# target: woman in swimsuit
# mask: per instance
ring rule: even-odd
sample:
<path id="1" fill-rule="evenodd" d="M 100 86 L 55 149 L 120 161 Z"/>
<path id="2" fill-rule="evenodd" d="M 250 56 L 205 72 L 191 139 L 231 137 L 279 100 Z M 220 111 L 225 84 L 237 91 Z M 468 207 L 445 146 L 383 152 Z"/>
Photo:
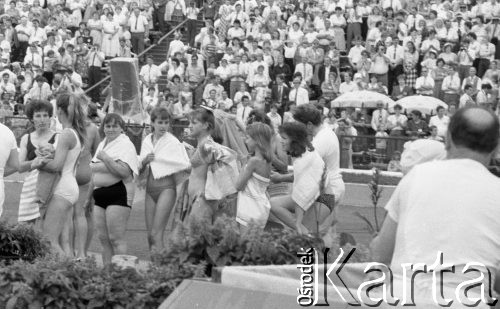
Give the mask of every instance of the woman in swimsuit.
<path id="1" fill-rule="evenodd" d="M 184 171 L 190 167 L 189 159 L 183 144 L 174 136 L 169 131 L 171 120 L 171 116 L 165 107 L 157 107 L 151 111 L 151 121 L 153 133 L 145 137 L 142 144 L 140 157 L 142 164 L 141 174 L 147 179 L 146 188 L 145 215 L 148 234 L 148 242 L 151 249 L 164 249 L 164 244 L 163 235 L 171 213 L 176 201 L 176 187 L 183 182 L 182 176 Z"/>
<path id="2" fill-rule="evenodd" d="M 58 143 L 55 152 L 54 159 L 48 162 L 42 161 L 40 165 L 32 167 L 51 172 L 60 172 L 60 179 L 54 190 L 48 205 L 43 226 L 43 232 L 50 242 L 53 249 L 56 253 L 64 256 L 65 254 L 59 242 L 64 223 L 73 205 L 77 202 L 79 195 L 78 186 L 75 175 L 76 166 L 85 138 L 85 126 L 84 122 L 85 116 L 82 107 L 78 103 L 78 97 L 73 94 L 61 94 L 56 101 L 58 119 L 63 126 L 63 130 L 58 138 Z"/>
<path id="3" fill-rule="evenodd" d="M 76 175 L 76 179 L 79 186 L 79 198 L 75 208 L 72 220 L 74 227 L 74 239 L 75 253 L 77 258 L 84 258 L 87 254 L 88 247 L 92 238 L 93 227 L 92 214 L 92 194 L 93 190 L 92 179 L 92 171 L 90 167 L 90 162 L 95 154 L 100 141 L 99 131 L 96 125 L 86 118 L 85 123 L 86 138 L 82 152 L 77 166 Z M 88 106 L 88 98 L 81 95 L 80 99 L 82 106 Z"/>
<path id="4" fill-rule="evenodd" d="M 102 259 L 104 264 L 110 264 L 113 255 L 126 254 L 127 246 L 125 238 L 125 234 L 134 194 L 133 176 L 138 174 L 138 161 L 135 148 L 131 141 L 123 132 L 125 128 L 125 121 L 117 114 L 109 113 L 103 120 L 100 131 L 104 133 L 105 138 L 99 145 L 91 164 L 93 174 L 94 190 L 93 195 L 95 203 L 94 212 L 94 220 L 103 249 Z"/>
<path id="5" fill-rule="evenodd" d="M 190 123 L 191 137 L 197 140 L 197 147 L 191 157 L 191 173 L 189 178 L 188 191 L 189 201 L 191 206 L 190 215 L 190 220 L 207 221 L 211 224 L 218 205 L 216 201 L 207 201 L 204 196 L 207 177 L 208 167 L 213 161 L 213 146 L 215 142 L 211 136 L 215 129 L 215 121 L 213 113 L 203 108 L 199 108 L 191 113 L 190 118 Z"/>
<path id="6" fill-rule="evenodd" d="M 34 223 L 37 218 L 41 217 L 39 206 L 37 202 L 36 191 L 38 176 L 38 170 L 33 167 L 40 163 L 39 158 L 38 160 L 35 152 L 39 146 L 47 144 L 54 144 L 56 135 L 55 132 L 50 129 L 51 119 L 53 115 L 53 106 L 49 102 L 40 100 L 34 100 L 29 103 L 26 108 L 26 115 L 33 125 L 36 131 L 25 135 L 21 138 L 19 158 L 19 173 L 29 172 L 24 181 L 21 193 L 18 214 L 18 222 Z"/>

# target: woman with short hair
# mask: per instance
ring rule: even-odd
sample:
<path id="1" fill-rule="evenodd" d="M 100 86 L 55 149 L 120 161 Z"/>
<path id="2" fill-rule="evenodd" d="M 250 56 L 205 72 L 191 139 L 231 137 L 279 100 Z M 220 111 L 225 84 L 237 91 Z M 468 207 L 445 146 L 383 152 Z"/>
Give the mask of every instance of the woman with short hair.
<path id="1" fill-rule="evenodd" d="M 53 105 L 47 101 L 41 100 L 32 100 L 26 107 L 26 115 L 34 127 L 34 131 L 23 136 L 20 143 L 19 162 L 19 173 L 29 172 L 24 180 L 21 192 L 18 213 L 18 222 L 26 222 L 31 223 L 38 218 L 44 215 L 40 213 L 39 204 L 37 203 L 36 190 L 38 175 L 38 169 L 34 168 L 41 162 L 37 158 L 36 152 L 39 147 L 49 144 L 55 144 L 56 138 L 56 132 L 51 129 L 51 121 L 53 114 Z"/>
<path id="2" fill-rule="evenodd" d="M 126 254 L 127 246 L 125 238 L 126 228 L 134 196 L 134 186 L 133 179 L 138 173 L 138 161 L 135 147 L 128 137 L 123 133 L 125 129 L 125 123 L 119 114 L 109 113 L 103 120 L 101 126 L 101 134 L 104 133 L 105 138 L 99 145 L 91 164 L 93 174 L 94 190 L 93 195 L 95 203 L 94 210 L 94 219 L 103 250 L 102 258 L 104 264 L 110 264 L 113 255 Z"/>

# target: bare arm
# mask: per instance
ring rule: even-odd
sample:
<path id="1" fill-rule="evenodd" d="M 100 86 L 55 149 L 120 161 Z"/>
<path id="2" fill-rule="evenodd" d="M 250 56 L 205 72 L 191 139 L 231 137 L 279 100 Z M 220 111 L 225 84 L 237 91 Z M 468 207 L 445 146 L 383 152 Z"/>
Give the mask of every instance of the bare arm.
<path id="1" fill-rule="evenodd" d="M 131 176 L 132 172 L 128 165 L 125 163 L 121 161 L 115 161 L 110 157 L 104 153 L 104 155 L 100 156 L 101 161 L 102 160 L 106 167 L 108 172 L 122 179 L 125 179 Z"/>
<path id="2" fill-rule="evenodd" d="M 12 149 L 9 156 L 7 163 L 4 170 L 4 177 L 6 177 L 17 172 L 19 168 L 19 158 L 17 149 Z"/>
<path id="3" fill-rule="evenodd" d="M 238 179 L 236 183 L 236 188 L 239 192 L 240 191 L 244 190 L 246 186 L 248 181 L 251 177 L 256 168 L 258 161 L 254 158 L 250 158 L 247 163 L 244 169 L 240 174 Z"/>
<path id="4" fill-rule="evenodd" d="M 62 171 L 68 152 L 75 147 L 77 142 L 76 138 L 73 133 L 69 130 L 64 130 L 60 136 L 58 144 L 55 153 L 54 159 L 50 161 L 39 169 L 46 171 L 51 172 L 58 172 Z"/>
<path id="5" fill-rule="evenodd" d="M 33 161 L 29 161 L 25 159 L 27 159 L 27 144 L 28 134 L 27 134 L 22 137 L 20 144 L 20 148 L 19 157 L 18 162 L 19 160 L 19 172 L 22 173 L 32 170 L 31 166 Z"/>
<path id="6" fill-rule="evenodd" d="M 384 222 L 381 230 L 377 237 L 372 241 L 370 245 L 370 249 L 372 261 L 377 262 L 388 264 L 390 263 L 393 255 L 395 243 L 397 227 L 397 223 L 389 216 L 387 216 Z"/>

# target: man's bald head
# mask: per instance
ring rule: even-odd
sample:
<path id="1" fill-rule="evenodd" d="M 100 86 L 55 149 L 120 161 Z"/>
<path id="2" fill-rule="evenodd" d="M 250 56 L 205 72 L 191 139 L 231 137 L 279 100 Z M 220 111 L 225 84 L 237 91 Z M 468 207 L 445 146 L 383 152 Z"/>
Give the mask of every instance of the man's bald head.
<path id="1" fill-rule="evenodd" d="M 500 127 L 498 118 L 490 111 L 479 107 L 472 107 L 460 109 L 451 118 L 448 130 L 451 140 L 456 147 L 464 147 L 470 150 L 481 153 L 488 154 L 494 151 L 498 144 L 500 136 Z"/>

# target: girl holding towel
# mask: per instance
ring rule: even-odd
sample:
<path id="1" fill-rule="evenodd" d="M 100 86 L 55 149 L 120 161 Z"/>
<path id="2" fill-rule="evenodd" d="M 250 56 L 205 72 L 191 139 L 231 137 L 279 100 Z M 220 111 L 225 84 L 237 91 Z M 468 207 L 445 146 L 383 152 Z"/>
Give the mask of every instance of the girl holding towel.
<path id="1" fill-rule="evenodd" d="M 176 189 L 188 176 L 186 172 L 190 167 L 190 162 L 184 146 L 178 139 L 169 132 L 171 121 L 171 116 L 165 107 L 158 107 L 152 110 L 151 115 L 152 133 L 145 137 L 142 144 L 140 158 L 142 164 L 141 173 L 146 181 L 146 196 L 145 211 L 146 225 L 148 233 L 148 241 L 150 249 L 164 249 L 164 244 L 163 234 L 171 213 L 176 201 Z"/>
<path id="2" fill-rule="evenodd" d="M 253 155 L 248 161 L 236 184 L 236 188 L 239 192 L 238 199 L 236 220 L 245 230 L 251 223 L 264 228 L 268 219 L 270 208 L 269 198 L 267 192 L 267 188 L 270 182 L 271 164 L 273 154 L 271 144 L 273 133 L 271 127 L 263 123 L 256 122 L 247 127 L 247 136 L 246 143 L 249 150 Z"/>

